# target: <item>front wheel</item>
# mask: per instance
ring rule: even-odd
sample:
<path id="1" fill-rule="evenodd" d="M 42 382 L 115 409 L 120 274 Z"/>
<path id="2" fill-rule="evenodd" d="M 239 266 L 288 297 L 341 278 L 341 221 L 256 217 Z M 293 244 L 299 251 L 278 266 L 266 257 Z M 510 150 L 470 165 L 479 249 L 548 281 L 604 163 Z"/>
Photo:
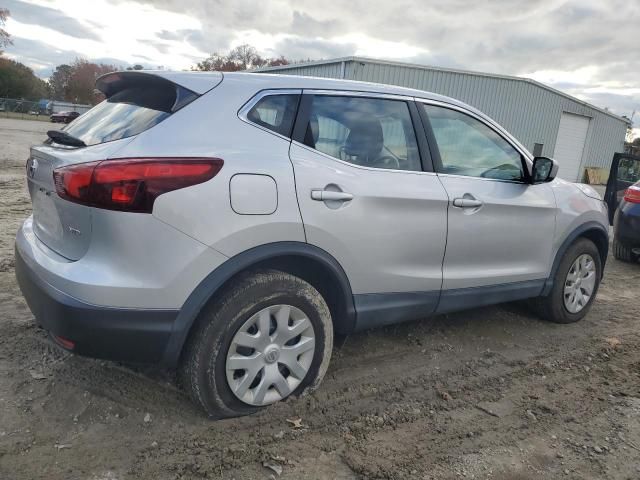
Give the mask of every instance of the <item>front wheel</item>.
<path id="1" fill-rule="evenodd" d="M 536 299 L 535 304 L 542 318 L 557 323 L 572 323 L 581 320 L 589 311 L 597 294 L 602 274 L 602 264 L 598 249 L 593 242 L 585 238 L 581 238 L 568 248 L 556 272 L 551 293 L 547 296 Z"/>
<path id="2" fill-rule="evenodd" d="M 245 276 L 232 283 L 210 307 L 204 310 L 191 333 L 182 357 L 180 375 L 183 385 L 194 401 L 198 404 L 213 418 L 226 418 L 252 413 L 263 407 L 292 396 L 300 396 L 317 388 L 327 370 L 333 345 L 333 328 L 329 308 L 318 291 L 302 279 L 279 271 L 264 271 Z"/>

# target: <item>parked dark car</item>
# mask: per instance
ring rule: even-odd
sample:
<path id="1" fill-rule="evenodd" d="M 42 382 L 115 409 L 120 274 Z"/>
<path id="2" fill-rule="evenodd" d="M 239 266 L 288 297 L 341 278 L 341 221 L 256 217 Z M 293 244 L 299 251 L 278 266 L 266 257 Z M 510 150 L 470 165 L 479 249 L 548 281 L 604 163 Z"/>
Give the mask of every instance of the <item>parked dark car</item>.
<path id="1" fill-rule="evenodd" d="M 69 123 L 80 116 L 80 113 L 75 111 L 66 111 L 54 113 L 50 115 L 50 119 L 52 123 Z"/>
<path id="2" fill-rule="evenodd" d="M 623 154 L 616 154 L 613 161 L 604 201 L 608 204 L 610 224 L 614 227 L 613 253 L 616 259 L 630 262 L 636 260 L 640 257 L 640 157 Z"/>

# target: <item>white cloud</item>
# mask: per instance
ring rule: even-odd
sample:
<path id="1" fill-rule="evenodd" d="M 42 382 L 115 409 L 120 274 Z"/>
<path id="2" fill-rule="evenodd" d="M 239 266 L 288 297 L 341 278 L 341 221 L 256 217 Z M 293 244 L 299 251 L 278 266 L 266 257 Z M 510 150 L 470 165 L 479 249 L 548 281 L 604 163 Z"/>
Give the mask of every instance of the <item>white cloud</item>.
<path id="1" fill-rule="evenodd" d="M 540 70 L 530 73 L 524 73 L 520 75 L 546 84 L 551 84 L 564 83 L 578 85 L 591 85 L 594 79 L 599 72 L 599 68 L 597 66 L 590 65 L 572 71 L 560 70 Z"/>
<path id="2" fill-rule="evenodd" d="M 610 94 L 640 96 L 640 87 L 613 87 L 604 85 L 606 86 L 589 87 L 584 89 L 585 93 L 590 94 L 596 94 L 601 93 Z"/>
<path id="3" fill-rule="evenodd" d="M 22 23 L 19 19 L 9 18 L 7 28 L 15 38 L 41 41 L 55 48 L 70 49 L 89 58 L 117 58 L 129 63 L 138 63 L 168 65 L 178 69 L 188 68 L 196 58 L 200 58 L 207 55 L 187 42 L 176 40 L 162 40 L 166 53 L 161 53 L 153 42 L 159 41 L 158 34 L 164 30 L 174 30 L 201 29 L 201 24 L 199 20 L 188 15 L 161 10 L 151 6 L 133 2 L 111 3 L 105 0 L 57 0 L 56 7 L 72 16 L 76 20 L 96 33 L 99 39 L 77 38 L 68 33 L 55 30 L 47 26 L 30 23 Z M 31 0 L 30 4 L 42 6 L 51 6 L 50 2 L 39 0 Z M 44 59 L 39 64 L 45 64 Z"/>
<path id="4" fill-rule="evenodd" d="M 392 59 L 398 59 L 414 57 L 429 54 L 428 50 L 402 42 L 396 42 L 380 40 L 363 33 L 352 33 L 345 35 L 330 39 L 339 44 L 353 44 L 357 46 L 354 55 L 358 55 L 383 58 Z"/>
<path id="5" fill-rule="evenodd" d="M 40 75 L 46 75 L 54 65 L 71 61 L 78 55 L 113 63 L 160 65 L 175 69 L 187 68 L 214 52 L 223 52 L 242 43 L 251 43 L 265 56 L 283 55 L 293 60 L 359 55 L 496 73 L 527 76 L 621 115 L 640 110 L 640 43 L 629 40 L 637 38 L 640 13 L 636 0 L 497 0 L 477 3 L 472 0 L 395 0 L 353 0 L 346 2 L 339 0 L 232 0 L 0 0 L 14 15 L 8 26 L 16 44 L 7 48 L 7 53 L 37 69 Z"/>
<path id="6" fill-rule="evenodd" d="M 292 34 L 281 33 L 275 34 L 263 33 L 256 30 L 247 30 L 236 33 L 231 45 L 233 47 L 243 44 L 250 44 L 256 46 L 260 54 L 267 56 L 272 55 L 276 47 L 287 42 L 298 42 L 304 40 L 309 41 L 326 42 L 331 44 L 356 47 L 350 54 L 355 55 L 392 59 L 408 58 L 428 54 L 428 50 L 400 42 L 395 42 L 380 40 L 362 33 L 352 33 L 345 35 L 328 38 L 307 38 Z"/>

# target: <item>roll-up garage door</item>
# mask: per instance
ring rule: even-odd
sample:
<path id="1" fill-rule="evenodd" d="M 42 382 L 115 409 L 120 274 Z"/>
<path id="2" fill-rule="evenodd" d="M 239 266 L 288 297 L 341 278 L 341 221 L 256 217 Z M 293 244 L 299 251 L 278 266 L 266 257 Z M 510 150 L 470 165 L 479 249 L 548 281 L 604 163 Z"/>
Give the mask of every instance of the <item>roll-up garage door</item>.
<path id="1" fill-rule="evenodd" d="M 574 182 L 581 181 L 581 161 L 583 156 L 590 118 L 585 116 L 564 112 L 562 114 L 555 146 L 554 158 L 559 164 L 559 169 L 558 176 L 566 180 Z"/>

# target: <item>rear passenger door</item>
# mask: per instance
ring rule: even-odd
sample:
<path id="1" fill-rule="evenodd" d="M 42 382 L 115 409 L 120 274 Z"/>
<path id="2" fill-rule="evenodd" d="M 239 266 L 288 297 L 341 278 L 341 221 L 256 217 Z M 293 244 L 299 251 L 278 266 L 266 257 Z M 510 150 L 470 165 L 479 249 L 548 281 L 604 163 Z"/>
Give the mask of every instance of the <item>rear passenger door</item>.
<path id="1" fill-rule="evenodd" d="M 431 313 L 437 303 L 442 281 L 442 261 L 445 249 L 447 197 L 443 186 L 430 170 L 430 159 L 426 144 L 420 145 L 414 124 L 420 121 L 415 104 L 410 99 L 331 91 L 315 92 L 303 91 L 289 155 L 294 167 L 298 199 L 307 241 L 327 251 L 339 261 L 349 278 L 355 297 L 359 320 L 363 310 L 384 308 L 394 301 L 400 307 L 412 304 L 417 309 L 409 316 L 421 316 Z M 391 315 L 372 321 L 376 324 L 390 323 L 399 319 Z M 395 312 L 407 319 L 407 312 L 402 313 L 401 308 Z"/>

